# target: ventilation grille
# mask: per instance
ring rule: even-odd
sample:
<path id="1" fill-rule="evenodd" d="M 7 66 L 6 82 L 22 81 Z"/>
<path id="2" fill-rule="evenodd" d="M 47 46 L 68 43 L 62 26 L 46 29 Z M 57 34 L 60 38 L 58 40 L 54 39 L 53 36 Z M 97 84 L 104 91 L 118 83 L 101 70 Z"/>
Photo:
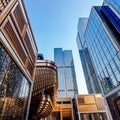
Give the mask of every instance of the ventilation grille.
<path id="1" fill-rule="evenodd" d="M 78 98 L 78 104 L 85 104 L 84 98 Z"/>
<path id="2" fill-rule="evenodd" d="M 34 62 L 36 57 L 35 56 L 32 46 L 30 42 L 30 40 L 27 32 L 26 32 L 24 40 L 25 40 L 26 46 L 27 46 L 32 59 L 32 62 Z"/>
<path id="3" fill-rule="evenodd" d="M 22 11 L 20 5 L 17 5 L 17 6 L 14 12 L 14 15 L 16 19 L 18 25 L 21 31 L 21 33 L 23 29 L 25 24 L 26 24 Z"/>
<path id="4" fill-rule="evenodd" d="M 2 12 L 8 4 L 9 4 L 11 0 L 0 0 L 0 15 Z"/>
<path id="5" fill-rule="evenodd" d="M 15 105 L 19 107 L 23 107 L 24 105 L 24 101 L 19 98 L 17 98 L 15 104 Z"/>
<path id="6" fill-rule="evenodd" d="M 5 31 L 7 35 L 10 40 L 10 41 L 13 45 L 18 54 L 23 62 L 24 64 L 26 60 L 26 57 L 25 52 L 24 52 L 22 47 L 13 29 L 9 21 L 5 24 L 4 28 L 4 32 Z"/>
<path id="7" fill-rule="evenodd" d="M 28 63 L 27 68 L 31 76 L 33 75 L 34 67 L 34 66 L 29 59 Z"/>

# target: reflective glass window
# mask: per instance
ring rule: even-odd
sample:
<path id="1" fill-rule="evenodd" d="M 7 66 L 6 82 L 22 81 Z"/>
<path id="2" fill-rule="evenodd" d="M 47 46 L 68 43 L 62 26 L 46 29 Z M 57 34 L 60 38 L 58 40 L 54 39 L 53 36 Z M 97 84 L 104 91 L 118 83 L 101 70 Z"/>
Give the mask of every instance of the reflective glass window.
<path id="1" fill-rule="evenodd" d="M 29 93 L 30 84 L 24 76 L 24 75 L 13 60 L 9 55 L 5 49 L 0 42 L 0 118 L 3 119 L 7 120 L 11 119 L 16 120 L 24 120 L 26 116 L 27 106 L 28 95 Z M 25 83 L 27 83 L 28 87 L 24 87 L 26 86 Z M 26 95 L 25 93 L 26 90 Z"/>

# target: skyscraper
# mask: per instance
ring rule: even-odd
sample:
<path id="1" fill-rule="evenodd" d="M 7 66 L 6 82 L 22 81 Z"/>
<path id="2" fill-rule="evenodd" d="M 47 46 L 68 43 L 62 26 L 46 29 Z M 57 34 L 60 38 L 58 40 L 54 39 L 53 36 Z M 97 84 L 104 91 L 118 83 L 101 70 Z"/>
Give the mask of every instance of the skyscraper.
<path id="1" fill-rule="evenodd" d="M 107 5 L 115 12 L 116 15 L 117 13 L 117 17 L 120 13 L 120 4 L 119 0 L 104 0 L 104 3 L 102 4 Z M 118 25 L 118 27 L 119 27 L 119 26 Z"/>
<path id="2" fill-rule="evenodd" d="M 63 98 L 68 97 L 72 97 L 72 98 L 77 94 L 78 94 L 77 84 L 76 81 L 76 77 L 74 65 L 73 59 L 72 52 L 71 50 L 64 50 L 63 52 L 62 48 L 55 48 L 54 51 L 54 60 L 58 68 L 58 93 L 57 97 L 61 98 L 65 97 Z"/>
<path id="3" fill-rule="evenodd" d="M 88 91 L 88 93 L 101 93 L 101 91 L 100 87 L 98 83 L 98 79 L 97 74 L 95 69 L 94 64 L 91 57 L 90 53 L 86 45 L 84 37 L 84 31 L 85 31 L 88 19 L 89 18 L 80 18 L 79 20 L 78 27 L 77 40 L 76 38 L 77 42 L 78 48 L 81 61 L 83 69 L 84 74 L 87 87 Z"/>
<path id="4" fill-rule="evenodd" d="M 105 99 L 106 104 L 109 109 L 108 110 L 109 114 L 110 120 L 119 120 L 120 116 L 119 112 L 120 110 L 119 104 L 120 102 L 120 56 L 120 4 L 119 0 L 105 0 L 102 6 L 100 6 L 92 7 L 92 8 L 88 21 L 87 26 L 84 33 L 84 37 L 86 45 L 89 51 L 95 67 L 96 69 L 100 85 L 101 86 L 103 95 Z"/>
<path id="5" fill-rule="evenodd" d="M 23 0 L 4 0 L 0 1 L 0 119 L 2 120 L 6 120 L 10 119 L 15 120 L 20 119 L 18 120 L 23 120 L 27 119 L 29 108 L 31 97 L 32 88 L 35 69 L 36 60 L 37 52 L 37 48 L 32 31 L 30 25 L 24 5 Z"/>
<path id="6" fill-rule="evenodd" d="M 38 52 L 37 59 L 38 60 L 44 60 L 44 58 L 43 54 L 39 53 Z"/>

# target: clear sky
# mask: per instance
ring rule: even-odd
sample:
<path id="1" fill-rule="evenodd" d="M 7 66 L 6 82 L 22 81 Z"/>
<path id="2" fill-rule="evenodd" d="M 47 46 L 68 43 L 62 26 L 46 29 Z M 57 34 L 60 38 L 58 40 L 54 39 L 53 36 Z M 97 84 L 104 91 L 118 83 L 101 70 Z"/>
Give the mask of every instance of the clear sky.
<path id="1" fill-rule="evenodd" d="M 94 6 L 98 5 L 102 5 L 103 0 L 24 0 L 25 5 L 27 10 L 28 15 L 31 25 L 32 29 L 37 45 L 39 53 L 41 53 L 43 54 L 45 59 L 52 60 L 54 61 L 54 48 L 63 48 L 63 50 L 72 50 L 74 59 L 76 73 L 79 92 L 81 94 L 87 93 L 86 84 L 85 85 L 84 77 L 81 65 L 80 60 L 78 53 L 76 41 L 77 30 L 77 26 L 79 17 L 88 17 L 90 13 L 91 7 Z"/>

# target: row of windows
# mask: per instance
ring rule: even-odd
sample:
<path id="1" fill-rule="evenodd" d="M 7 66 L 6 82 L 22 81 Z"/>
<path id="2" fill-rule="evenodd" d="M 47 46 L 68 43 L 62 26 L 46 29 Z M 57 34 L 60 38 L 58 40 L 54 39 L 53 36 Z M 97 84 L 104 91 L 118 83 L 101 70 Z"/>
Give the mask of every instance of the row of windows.
<path id="1" fill-rule="evenodd" d="M 71 101 L 58 101 L 55 103 L 60 104 L 71 104 Z"/>
<path id="2" fill-rule="evenodd" d="M 66 66 L 67 67 L 71 67 L 69 66 L 73 67 L 74 65 L 73 59 L 72 52 L 73 51 L 69 50 L 62 51 L 62 48 L 56 48 L 54 51 L 54 60 L 57 66 L 60 67 Z"/>
<path id="3" fill-rule="evenodd" d="M 71 97 L 72 98 L 79 93 L 78 92 L 77 90 L 75 91 L 76 90 L 72 91 L 74 90 L 70 91 L 64 91 L 66 90 L 62 91 L 58 90 L 57 98 L 58 96 L 58 98 Z"/>
<path id="4" fill-rule="evenodd" d="M 74 68 L 59 68 L 58 66 L 58 84 L 59 84 L 58 88 L 59 90 L 66 89 L 68 92 L 68 89 L 72 89 L 76 88 L 77 85 L 75 84 L 77 84 L 76 81 L 75 73 Z M 61 97 L 65 96 L 65 92 L 64 95 L 62 94 L 64 93 L 59 91 L 58 93 L 60 96 L 60 94 L 64 96 Z"/>

